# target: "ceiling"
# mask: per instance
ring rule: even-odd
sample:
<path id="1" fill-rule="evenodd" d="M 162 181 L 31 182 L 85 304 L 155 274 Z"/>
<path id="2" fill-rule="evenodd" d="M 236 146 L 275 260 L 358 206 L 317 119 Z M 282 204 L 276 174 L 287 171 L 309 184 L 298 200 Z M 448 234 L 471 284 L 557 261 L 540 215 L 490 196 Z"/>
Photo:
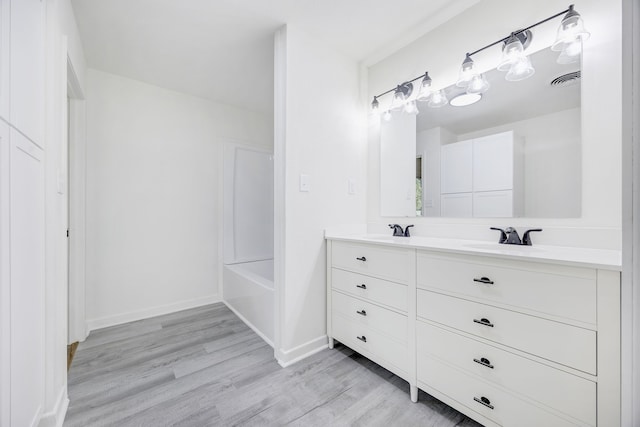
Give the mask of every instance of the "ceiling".
<path id="1" fill-rule="evenodd" d="M 311 35 L 334 47 L 355 60 L 369 65 L 420 36 L 430 29 L 474 4 L 476 0 L 331 0 L 71 0 L 89 67 L 242 108 L 268 113 L 273 110 L 273 34 L 284 23 L 299 25 Z"/>
<path id="2" fill-rule="evenodd" d="M 456 107 L 449 105 L 439 108 L 430 108 L 423 103 L 418 104 L 420 112 L 417 118 L 417 132 L 436 127 L 443 127 L 457 135 L 473 132 L 565 110 L 580 107 L 581 103 L 580 88 L 580 80 L 575 80 L 572 84 L 553 86 L 549 83 L 557 77 L 580 70 L 580 63 L 561 65 L 556 62 L 559 53 L 547 48 L 530 55 L 531 61 L 536 70 L 533 76 L 522 81 L 510 82 L 505 80 L 505 73 L 494 69 L 484 74 L 491 86 L 478 103 L 463 107 Z M 445 90 L 449 99 L 466 91 L 453 85 Z"/>

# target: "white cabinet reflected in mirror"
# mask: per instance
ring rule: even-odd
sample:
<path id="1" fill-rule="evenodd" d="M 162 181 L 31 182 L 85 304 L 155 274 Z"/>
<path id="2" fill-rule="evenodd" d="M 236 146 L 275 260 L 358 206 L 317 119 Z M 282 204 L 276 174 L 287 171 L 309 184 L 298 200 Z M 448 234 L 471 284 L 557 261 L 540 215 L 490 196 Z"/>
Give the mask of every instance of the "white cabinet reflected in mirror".
<path id="1" fill-rule="evenodd" d="M 546 49 L 530 55 L 537 72 L 531 78 L 517 82 L 506 82 L 503 72 L 493 70 L 485 74 L 491 86 L 478 102 L 464 107 L 446 106 L 432 109 L 424 103 L 418 103 L 420 114 L 415 116 L 394 112 L 392 119 L 381 123 L 381 216 L 470 217 L 501 217 L 562 218 L 579 217 L 581 213 L 581 109 L 579 64 L 556 64 L 557 53 Z M 453 86 L 445 89 L 450 101 L 465 90 Z M 562 76 L 559 82 L 551 82 Z"/>

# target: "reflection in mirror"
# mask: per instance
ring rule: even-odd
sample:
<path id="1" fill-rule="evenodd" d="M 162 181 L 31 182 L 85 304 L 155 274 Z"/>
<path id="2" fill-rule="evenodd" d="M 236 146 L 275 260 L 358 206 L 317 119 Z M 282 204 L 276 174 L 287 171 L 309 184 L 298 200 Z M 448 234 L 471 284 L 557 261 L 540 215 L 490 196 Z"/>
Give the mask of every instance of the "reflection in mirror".
<path id="1" fill-rule="evenodd" d="M 493 70 L 485 74 L 491 86 L 478 102 L 467 106 L 455 107 L 450 104 L 440 108 L 429 108 L 424 102 L 417 103 L 420 110 L 416 123 L 416 164 L 422 168 L 415 176 L 416 188 L 416 214 L 424 216 L 467 217 L 579 217 L 581 210 L 581 127 L 579 63 L 561 65 L 556 63 L 557 54 L 548 48 L 531 55 L 531 60 L 537 71 L 530 79 L 517 82 L 506 81 L 503 72 Z M 448 98 L 452 100 L 465 91 L 453 85 L 445 90 Z"/>
<path id="2" fill-rule="evenodd" d="M 380 132 L 381 139 L 380 148 L 380 193 L 381 201 L 380 208 L 381 216 L 406 217 L 412 217 L 416 215 L 416 207 L 415 194 L 416 190 L 415 179 L 416 127 L 416 116 L 393 111 L 391 121 L 382 121 Z"/>

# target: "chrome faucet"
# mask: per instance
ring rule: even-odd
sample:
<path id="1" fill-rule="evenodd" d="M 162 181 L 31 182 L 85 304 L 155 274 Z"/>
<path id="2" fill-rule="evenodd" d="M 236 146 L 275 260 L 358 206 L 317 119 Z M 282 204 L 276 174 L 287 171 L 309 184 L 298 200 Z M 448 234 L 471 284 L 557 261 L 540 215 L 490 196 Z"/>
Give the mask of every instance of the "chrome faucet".
<path id="1" fill-rule="evenodd" d="M 389 227 L 393 229 L 393 236 L 403 236 L 405 235 L 402 227 L 398 224 L 389 224 Z"/>
<path id="2" fill-rule="evenodd" d="M 492 230 L 500 231 L 501 233 L 498 243 L 503 244 L 519 245 L 523 245 L 532 246 L 532 241 L 530 235 L 531 232 L 540 232 L 544 230 L 540 229 L 530 229 L 525 232 L 522 239 L 520 237 L 517 231 L 513 227 L 509 227 L 503 230 L 499 228 L 494 227 L 490 227 L 491 231 Z"/>
<path id="3" fill-rule="evenodd" d="M 403 231 L 403 227 L 398 224 L 388 224 L 388 225 L 392 230 L 393 228 L 393 236 L 406 237 L 410 237 L 409 227 L 414 227 L 414 225 L 407 225 Z"/>

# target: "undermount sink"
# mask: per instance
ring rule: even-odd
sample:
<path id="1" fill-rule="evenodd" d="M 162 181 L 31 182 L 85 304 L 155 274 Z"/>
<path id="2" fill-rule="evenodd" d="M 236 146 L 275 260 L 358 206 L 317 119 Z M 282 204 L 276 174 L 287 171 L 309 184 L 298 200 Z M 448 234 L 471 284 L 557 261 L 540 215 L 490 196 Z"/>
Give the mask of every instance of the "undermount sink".
<path id="1" fill-rule="evenodd" d="M 465 244 L 462 246 L 469 248 L 481 250 L 488 250 L 513 253 L 514 252 L 530 253 L 537 252 L 544 252 L 544 249 L 537 248 L 532 246 L 522 245 L 501 244 L 497 243 L 488 243 L 477 243 Z"/>
<path id="2" fill-rule="evenodd" d="M 371 236 L 367 236 L 367 238 L 371 240 L 386 241 L 396 241 L 400 242 L 404 241 L 408 241 L 409 237 L 400 236 L 380 235 L 375 235 Z"/>

